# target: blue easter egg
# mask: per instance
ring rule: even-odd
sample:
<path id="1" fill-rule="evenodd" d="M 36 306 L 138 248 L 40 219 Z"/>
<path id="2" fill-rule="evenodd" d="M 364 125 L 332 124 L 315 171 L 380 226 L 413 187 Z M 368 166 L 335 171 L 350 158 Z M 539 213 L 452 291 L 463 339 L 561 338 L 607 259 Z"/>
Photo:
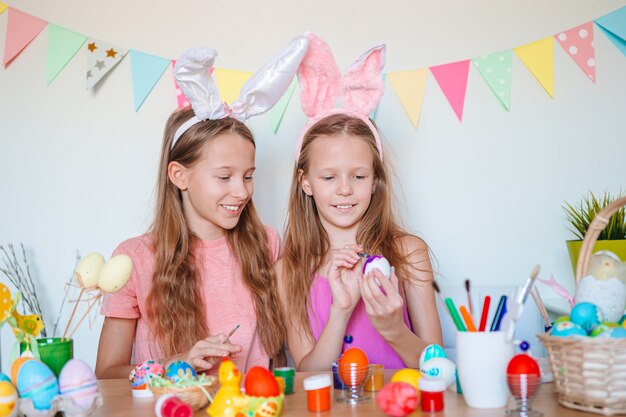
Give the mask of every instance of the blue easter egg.
<path id="1" fill-rule="evenodd" d="M 194 369 L 187 362 L 181 361 L 176 361 L 167 366 L 165 377 L 175 382 L 178 382 L 185 377 L 188 378 L 196 377 L 196 373 Z"/>
<path id="2" fill-rule="evenodd" d="M 437 358 L 448 358 L 443 348 L 439 345 L 435 344 L 431 344 L 426 347 L 422 352 L 420 356 L 419 363 L 420 369 L 423 368 L 424 363 L 430 359 Z"/>
<path id="3" fill-rule="evenodd" d="M 11 382 L 11 379 L 5 374 L 1 372 L 0 373 L 0 381 L 4 381 Z"/>
<path id="4" fill-rule="evenodd" d="M 587 332 L 580 326 L 572 322 L 568 321 L 563 321 L 554 325 L 550 333 L 553 336 L 559 337 L 582 336 L 587 336 Z"/>
<path id="5" fill-rule="evenodd" d="M 612 329 L 611 328 L 610 337 L 613 338 L 626 338 L 626 329 L 622 327 L 617 327 Z"/>
<path id="6" fill-rule="evenodd" d="M 17 389 L 21 398 L 30 398 L 35 408 L 39 410 L 46 410 L 50 409 L 55 396 L 59 394 L 59 387 L 57 379 L 48 366 L 37 360 L 29 360 L 22 365 L 17 375 Z"/>
<path id="7" fill-rule="evenodd" d="M 584 302 L 575 305 L 572 310 L 570 316 L 572 322 L 580 326 L 589 333 L 604 320 L 604 316 L 602 310 L 592 303 Z"/>

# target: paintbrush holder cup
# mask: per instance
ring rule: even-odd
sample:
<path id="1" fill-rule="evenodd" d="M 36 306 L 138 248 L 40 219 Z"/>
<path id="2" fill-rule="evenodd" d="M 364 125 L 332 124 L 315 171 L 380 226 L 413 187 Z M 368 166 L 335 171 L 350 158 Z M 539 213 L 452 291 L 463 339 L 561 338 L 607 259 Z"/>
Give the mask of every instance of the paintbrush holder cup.
<path id="1" fill-rule="evenodd" d="M 37 342 L 37 348 L 38 352 L 32 352 L 35 357 L 39 359 L 51 369 L 57 378 L 58 378 L 62 368 L 69 360 L 73 359 L 73 339 L 65 338 L 40 338 L 36 340 Z M 25 343 L 20 343 L 20 353 L 22 353 L 30 347 Z M 39 357 L 35 354 L 38 353 Z"/>
<path id="2" fill-rule="evenodd" d="M 474 408 L 498 408 L 506 406 L 509 398 L 509 392 L 506 375 L 507 366 L 514 353 L 514 344 L 506 339 L 505 332 L 456 332 L 456 339 L 457 371 L 464 398 L 468 406 Z"/>

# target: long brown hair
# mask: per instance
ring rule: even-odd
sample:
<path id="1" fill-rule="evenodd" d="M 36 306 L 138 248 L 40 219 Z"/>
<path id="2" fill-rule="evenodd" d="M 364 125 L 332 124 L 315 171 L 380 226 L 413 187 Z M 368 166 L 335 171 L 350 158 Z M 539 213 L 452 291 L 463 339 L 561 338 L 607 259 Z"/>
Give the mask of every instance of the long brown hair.
<path id="1" fill-rule="evenodd" d="M 376 186 L 369 206 L 359 224 L 356 236 L 356 242 L 363 246 L 368 253 L 381 254 L 393 265 L 400 280 L 408 279 L 408 256 L 401 243 L 402 237 L 410 235 L 395 222 L 392 207 L 392 191 L 387 167 L 380 157 L 372 131 L 363 120 L 344 114 L 334 114 L 322 119 L 310 128 L 304 136 L 299 158 L 296 164 L 292 181 L 285 233 L 285 251 L 283 259 L 283 268 L 285 280 L 285 291 L 290 303 L 285 314 L 301 328 L 311 335 L 311 327 L 308 319 L 309 293 L 312 282 L 312 272 L 318 271 L 327 260 L 327 255 L 330 249 L 329 237 L 322 224 L 313 199 L 305 194 L 300 184 L 301 173 L 307 173 L 309 168 L 311 144 L 320 136 L 337 136 L 344 134 L 360 138 L 368 144 L 374 155 L 374 175 Z"/>
<path id="2" fill-rule="evenodd" d="M 168 119 L 165 129 L 157 185 L 157 202 L 154 221 L 151 228 L 156 258 L 152 287 L 147 300 L 147 313 L 151 328 L 161 349 L 168 355 L 184 352 L 210 333 L 206 323 L 204 303 L 199 290 L 200 280 L 198 268 L 194 258 L 193 243 L 197 238 L 189 228 L 184 215 L 180 190 L 169 179 L 167 169 L 169 162 L 176 161 L 185 166 L 190 167 L 199 160 L 204 146 L 219 135 L 227 133 L 236 134 L 254 143 L 253 134 L 243 123 L 231 118 L 203 121 L 191 127 L 179 138 L 174 147 L 170 149 L 174 134 L 179 127 L 195 114 L 188 108 L 174 113 Z M 251 199 L 246 205 L 235 228 L 226 231 L 228 244 L 241 266 L 242 279 L 252 294 L 257 318 L 257 327 L 262 345 L 270 358 L 279 354 L 285 339 L 285 331 L 277 296 L 276 283 L 266 233 Z"/>

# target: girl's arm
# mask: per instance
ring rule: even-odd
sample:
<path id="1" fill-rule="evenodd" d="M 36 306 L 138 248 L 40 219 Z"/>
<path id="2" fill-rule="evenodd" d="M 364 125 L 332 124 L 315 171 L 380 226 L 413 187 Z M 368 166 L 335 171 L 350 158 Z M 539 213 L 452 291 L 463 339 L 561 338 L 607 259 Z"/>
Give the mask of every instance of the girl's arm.
<path id="1" fill-rule="evenodd" d="M 128 378 L 130 372 L 135 366 L 130 365 L 134 338 L 136 329 L 137 319 L 128 319 L 109 317 L 105 317 L 100 337 L 95 372 L 98 379 Z"/>
<path id="2" fill-rule="evenodd" d="M 407 366 L 413 368 L 419 368 L 419 356 L 425 347 L 433 343 L 442 344 L 442 335 L 432 282 L 433 278 L 431 265 L 426 244 L 420 239 L 414 236 L 408 236 L 403 239 L 402 245 L 408 255 L 409 264 L 408 269 L 409 276 L 402 283 L 405 296 L 403 300 L 398 290 L 398 280 L 392 273 L 392 279 L 388 280 L 377 270 L 364 279 L 362 285 L 362 291 L 367 310 L 373 325 L 387 342 L 396 352 Z M 407 327 L 402 318 L 402 306 L 406 303 L 413 331 Z M 379 281 L 386 294 L 381 292 L 375 280 Z"/>
<path id="3" fill-rule="evenodd" d="M 350 282 L 354 277 L 349 277 L 342 283 L 335 283 L 344 289 L 343 297 L 333 297 L 334 302 L 330 310 L 329 318 L 317 342 L 313 338 L 309 333 L 299 326 L 295 319 L 287 314 L 289 310 L 282 261 L 281 259 L 274 265 L 278 282 L 279 294 L 285 317 L 289 350 L 298 371 L 327 371 L 340 355 L 343 347 L 343 340 L 348 321 L 357 302 L 360 297 L 358 293 L 358 283 Z M 331 260 L 330 272 L 334 269 L 339 272 L 340 267 L 359 270 L 360 266 L 354 267 L 360 261 L 354 249 L 336 251 Z M 329 281 L 333 286 L 332 279 L 329 273 Z M 347 273 L 355 271 L 344 271 Z M 354 252 L 353 256 L 350 251 Z"/>

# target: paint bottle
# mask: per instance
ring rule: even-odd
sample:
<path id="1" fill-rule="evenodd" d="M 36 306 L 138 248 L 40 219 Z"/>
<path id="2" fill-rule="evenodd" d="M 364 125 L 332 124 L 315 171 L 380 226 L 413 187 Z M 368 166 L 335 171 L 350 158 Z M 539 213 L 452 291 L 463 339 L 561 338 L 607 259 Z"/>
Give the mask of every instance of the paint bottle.
<path id="1" fill-rule="evenodd" d="M 274 375 L 278 377 L 282 377 L 285 382 L 285 389 L 284 393 L 287 395 L 290 394 L 294 394 L 294 386 L 295 372 L 295 368 L 289 367 L 280 367 L 274 369 Z"/>
<path id="2" fill-rule="evenodd" d="M 319 374 L 304 379 L 303 382 L 304 389 L 307 393 L 307 405 L 309 411 L 326 411 L 330 409 L 330 391 L 332 384 L 332 380 L 329 374 Z"/>
<path id="3" fill-rule="evenodd" d="M 423 412 L 438 412 L 444 410 L 444 396 L 446 388 L 446 382 L 443 378 L 423 377 L 418 380 L 418 386 L 421 396 L 421 408 Z"/>
<path id="4" fill-rule="evenodd" d="M 165 394 L 158 398 L 155 404 L 155 413 L 157 417 L 189 417 L 193 416 L 193 408 L 188 404 L 183 402 L 180 398 L 173 394 Z"/>

